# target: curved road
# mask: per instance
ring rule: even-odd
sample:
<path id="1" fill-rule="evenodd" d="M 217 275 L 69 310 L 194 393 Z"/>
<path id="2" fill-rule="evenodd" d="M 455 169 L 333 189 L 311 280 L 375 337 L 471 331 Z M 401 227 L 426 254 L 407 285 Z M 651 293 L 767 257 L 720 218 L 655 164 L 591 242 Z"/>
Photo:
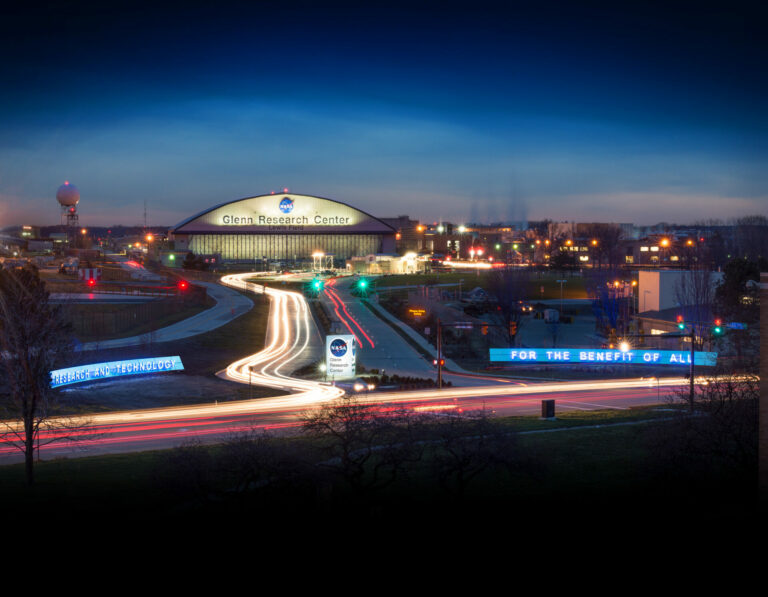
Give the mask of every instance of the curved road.
<path id="1" fill-rule="evenodd" d="M 285 373 L 295 368 L 299 361 L 314 360 L 310 352 L 310 344 L 314 334 L 314 325 L 306 300 L 300 293 L 265 287 L 246 280 L 254 277 L 253 272 L 223 276 L 221 282 L 227 286 L 256 293 L 264 292 L 271 298 L 270 319 L 268 326 L 268 343 L 263 350 L 232 363 L 219 376 L 236 382 L 277 388 L 294 393 L 292 397 L 292 404 L 307 406 L 314 403 L 331 400 L 344 395 L 344 391 L 334 386 L 291 377 Z"/>
<path id="2" fill-rule="evenodd" d="M 311 349 L 315 328 L 304 297 L 299 293 L 264 287 L 248 281 L 254 273 L 223 276 L 222 283 L 231 287 L 254 292 L 265 292 L 272 301 L 268 331 L 268 342 L 264 349 L 232 363 L 220 376 L 242 384 L 252 383 L 287 390 L 291 395 L 254 400 L 97 414 L 87 418 L 88 428 L 82 431 L 83 437 L 96 433 L 101 436 L 76 446 L 61 443 L 45 445 L 47 441 L 72 435 L 68 432 L 41 431 L 41 444 L 45 457 L 72 456 L 173 447 L 192 437 L 220 440 L 235 432 L 255 428 L 294 427 L 300 423 L 300 415 L 310 407 L 342 396 L 344 391 L 334 386 L 290 377 L 289 373 L 302 361 L 314 361 Z M 657 381 L 639 380 L 621 380 L 532 384 L 523 386 L 499 385 L 375 393 L 360 396 L 360 400 L 381 404 L 397 404 L 418 410 L 475 409 L 484 403 L 500 414 L 531 414 L 538 412 L 542 398 L 557 398 L 559 409 L 626 408 L 633 405 L 660 403 L 661 388 L 685 386 L 688 382 L 685 378 L 668 378 Z M 0 462 L 17 462 L 22 455 L 14 447 L 0 445 Z"/>

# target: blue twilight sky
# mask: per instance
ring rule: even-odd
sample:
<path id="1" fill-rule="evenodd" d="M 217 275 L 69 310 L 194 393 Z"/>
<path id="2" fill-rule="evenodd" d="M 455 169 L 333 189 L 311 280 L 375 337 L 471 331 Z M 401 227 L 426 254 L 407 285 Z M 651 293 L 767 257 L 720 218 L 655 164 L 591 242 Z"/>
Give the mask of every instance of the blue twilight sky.
<path id="1" fill-rule="evenodd" d="M 146 198 L 149 225 L 172 224 L 215 203 L 281 189 L 338 199 L 380 216 L 410 215 L 424 221 L 493 221 L 529 219 L 680 223 L 768 212 L 768 50 L 759 6 L 732 2 L 711 9 L 702 3 L 677 3 L 650 10 L 645 4 L 564 2 L 382 3 L 284 2 L 151 4 L 120 2 L 32 4 L 0 11 L 0 225 L 58 223 L 55 189 L 67 179 L 81 190 L 81 222 L 87 225 L 139 224 Z"/>

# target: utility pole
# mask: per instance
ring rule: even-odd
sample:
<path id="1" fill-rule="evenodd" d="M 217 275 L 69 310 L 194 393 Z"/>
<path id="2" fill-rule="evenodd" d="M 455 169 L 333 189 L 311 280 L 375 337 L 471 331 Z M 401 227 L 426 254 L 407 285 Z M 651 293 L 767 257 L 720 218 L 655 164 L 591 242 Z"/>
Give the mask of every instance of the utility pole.
<path id="1" fill-rule="evenodd" d="M 690 365 L 689 374 L 690 378 L 689 383 L 689 409 L 692 414 L 694 411 L 695 385 L 694 381 L 695 369 L 695 328 L 691 326 L 691 331 L 687 333 L 655 335 L 643 334 L 630 335 L 624 336 L 625 339 L 630 338 L 645 338 L 650 337 L 657 338 L 689 338 L 691 342 L 690 355 Z"/>
<path id="2" fill-rule="evenodd" d="M 437 354 L 438 388 L 442 390 L 442 329 L 439 317 L 437 319 Z"/>

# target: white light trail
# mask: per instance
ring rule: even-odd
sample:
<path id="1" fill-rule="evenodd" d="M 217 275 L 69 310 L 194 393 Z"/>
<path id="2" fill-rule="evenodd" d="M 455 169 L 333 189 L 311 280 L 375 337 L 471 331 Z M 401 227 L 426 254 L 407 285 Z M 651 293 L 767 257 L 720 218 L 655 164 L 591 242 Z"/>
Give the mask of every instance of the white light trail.
<path id="1" fill-rule="evenodd" d="M 284 407 L 288 406 L 295 407 L 327 401 L 345 395 L 342 389 L 317 382 L 295 378 L 285 374 L 281 370 L 307 350 L 311 334 L 310 315 L 306 299 L 299 293 L 266 287 L 246 280 L 255 276 L 254 272 L 223 276 L 220 282 L 231 287 L 259 293 L 264 292 L 271 300 L 268 330 L 268 341 L 263 350 L 232 363 L 226 369 L 225 378 L 244 384 L 252 384 L 276 388 L 293 393 L 288 404 L 284 400 L 277 400 Z"/>

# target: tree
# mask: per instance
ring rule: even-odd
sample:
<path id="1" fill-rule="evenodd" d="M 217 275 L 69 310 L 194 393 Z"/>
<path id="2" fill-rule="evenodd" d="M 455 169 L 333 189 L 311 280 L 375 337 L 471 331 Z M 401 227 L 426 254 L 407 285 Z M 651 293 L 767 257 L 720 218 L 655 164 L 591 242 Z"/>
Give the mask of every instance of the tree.
<path id="1" fill-rule="evenodd" d="M 183 269 L 192 269 L 197 270 L 204 271 L 208 270 L 208 265 L 201 256 L 195 256 L 193 252 L 188 252 L 186 255 L 182 265 Z"/>
<path id="2" fill-rule="evenodd" d="M 685 272 L 678 281 L 676 288 L 676 299 L 681 309 L 685 321 L 694 335 L 694 340 L 698 349 L 702 348 L 705 340 L 709 335 L 709 330 L 713 321 L 713 308 L 715 296 L 715 285 L 712 273 L 705 265 Z"/>
<path id="3" fill-rule="evenodd" d="M 734 221 L 735 231 L 733 249 L 734 256 L 743 257 L 749 259 L 756 259 L 760 257 L 768 257 L 768 218 L 761 215 L 752 215 L 739 218 Z"/>
<path id="4" fill-rule="evenodd" d="M 10 270 L 0 270 L 0 346 L 2 365 L 0 369 L 0 417 L 2 424 L 0 439 L 17 447 L 24 453 L 27 482 L 31 485 L 34 481 L 34 453 L 44 443 L 71 438 L 80 430 L 73 421 L 60 416 L 59 391 L 51 388 L 50 371 L 57 369 L 69 354 L 73 344 L 72 327 L 64 318 L 61 306 L 50 305 L 45 287 L 34 265 Z"/>
<path id="5" fill-rule="evenodd" d="M 607 264 L 610 269 L 614 269 L 619 263 L 620 255 L 620 246 L 619 242 L 622 235 L 621 228 L 615 224 L 599 223 L 587 224 L 581 234 L 581 235 L 587 238 L 592 248 L 592 253 L 597 259 L 598 263 L 598 267 L 602 268 L 603 264 Z M 595 244 L 591 243 L 595 240 Z"/>
<path id="6" fill-rule="evenodd" d="M 431 443 L 435 451 L 432 460 L 435 474 L 441 488 L 456 499 L 463 499 L 471 482 L 488 470 L 502 468 L 508 472 L 523 471 L 532 472 L 531 463 L 521 456 L 517 447 L 517 436 L 504 426 L 492 420 L 490 412 L 484 407 L 479 410 L 441 418 L 435 421 L 436 440 Z"/>
<path id="7" fill-rule="evenodd" d="M 737 258 L 728 262 L 723 269 L 723 277 L 715 292 L 715 301 L 716 315 L 726 321 L 746 324 L 746 329 L 731 329 L 728 333 L 728 341 L 735 350 L 738 364 L 756 370 L 760 354 L 759 345 L 759 283 L 760 272 L 767 269 L 765 259 L 751 261 L 747 259 Z"/>
<path id="8" fill-rule="evenodd" d="M 561 250 L 557 250 L 553 252 L 549 262 L 550 269 L 560 271 L 569 270 L 575 268 L 576 263 L 575 258 L 569 251 Z"/>
<path id="9" fill-rule="evenodd" d="M 505 268 L 498 270 L 492 271 L 488 280 L 490 293 L 496 297 L 498 312 L 502 319 L 510 346 L 514 346 L 516 337 L 523 322 L 522 304 L 528 297 L 531 273 L 529 268 Z"/>
<path id="10" fill-rule="evenodd" d="M 303 414 L 303 431 L 310 437 L 323 443 L 327 459 L 321 463 L 322 467 L 341 477 L 355 495 L 361 496 L 390 485 L 403 473 L 407 464 L 420 460 L 421 448 L 415 440 L 415 432 L 419 419 L 404 411 L 391 413 L 382 412 L 379 406 L 364 403 L 354 397 L 344 397 Z"/>
<path id="11" fill-rule="evenodd" d="M 655 455 L 655 462 L 663 472 L 686 481 L 689 476 L 703 479 L 722 470 L 739 479 L 746 479 L 751 485 L 757 473 L 758 451 L 759 380 L 756 376 L 723 374 L 707 378 L 707 383 L 697 384 L 694 403 L 696 415 L 689 415 L 686 409 L 680 409 L 670 422 L 656 426 L 649 433 L 649 445 Z M 688 404 L 689 397 L 687 389 L 682 388 L 669 400 L 682 404 Z"/>

